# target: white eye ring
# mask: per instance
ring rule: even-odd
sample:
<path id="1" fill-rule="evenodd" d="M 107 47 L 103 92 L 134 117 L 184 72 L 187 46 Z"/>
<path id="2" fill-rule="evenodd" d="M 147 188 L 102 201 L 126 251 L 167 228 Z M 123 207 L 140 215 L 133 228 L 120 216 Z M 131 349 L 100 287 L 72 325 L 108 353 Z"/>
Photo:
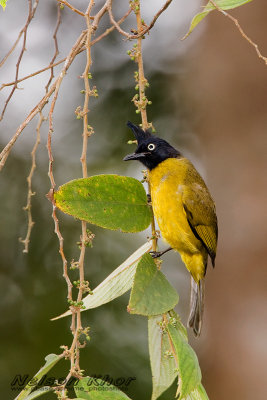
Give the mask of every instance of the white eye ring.
<path id="1" fill-rule="evenodd" d="M 153 151 L 155 148 L 156 147 L 155 144 L 151 143 L 147 146 L 148 150 Z"/>

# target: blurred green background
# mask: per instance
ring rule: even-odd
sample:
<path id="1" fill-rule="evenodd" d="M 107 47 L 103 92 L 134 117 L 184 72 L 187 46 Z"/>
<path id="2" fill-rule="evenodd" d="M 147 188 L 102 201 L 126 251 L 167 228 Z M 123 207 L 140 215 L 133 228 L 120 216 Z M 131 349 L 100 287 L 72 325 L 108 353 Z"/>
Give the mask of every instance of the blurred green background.
<path id="1" fill-rule="evenodd" d="M 241 36 L 231 22 L 219 14 L 210 15 L 184 43 L 180 41 L 201 2 L 185 1 L 170 5 L 144 42 L 144 66 L 150 86 L 146 94 L 153 104 L 148 108 L 149 120 L 153 122 L 158 134 L 170 142 L 192 160 L 205 179 L 216 202 L 219 222 L 219 243 L 216 270 L 208 269 L 206 288 L 206 306 L 203 333 L 198 341 L 190 333 L 190 342 L 198 354 L 203 376 L 203 383 L 211 400 L 239 399 L 246 400 L 262 400 L 266 398 L 267 322 L 266 316 L 267 296 L 266 239 L 266 165 L 266 127 L 267 69 L 254 50 Z M 22 254 L 23 247 L 18 239 L 27 233 L 26 215 L 22 208 L 26 203 L 27 190 L 26 179 L 31 165 L 30 152 L 35 139 L 37 120 L 34 120 L 24 131 L 12 151 L 0 177 L 0 286 L 1 294 L 0 309 L 1 355 L 0 364 L 1 398 L 12 399 L 18 394 L 11 391 L 11 382 L 16 374 L 33 375 L 43 363 L 47 354 L 60 352 L 59 346 L 71 344 L 70 319 L 51 322 L 51 318 L 67 310 L 66 285 L 62 275 L 62 265 L 51 215 L 51 205 L 44 196 L 50 188 L 46 144 L 49 123 L 43 123 L 41 143 L 37 152 L 37 168 L 33 180 L 33 216 L 35 223 L 32 233 L 29 254 Z M 95 131 L 88 144 L 88 174 L 115 173 L 142 179 L 141 166 L 136 163 L 123 163 L 122 158 L 135 148 L 126 143 L 132 136 L 126 125 L 127 120 L 140 123 L 131 100 L 135 93 L 133 73 L 136 67 L 126 54 L 132 45 L 115 32 L 93 48 L 92 83 L 97 86 L 99 98 L 90 100 L 89 122 Z M 126 394 L 135 399 L 149 399 L 151 392 L 151 375 L 148 352 L 146 318 L 129 315 L 126 310 L 129 293 L 109 304 L 83 313 L 83 325 L 91 327 L 91 342 L 81 353 L 81 365 L 88 375 L 108 375 L 112 377 L 135 377 Z M 83 101 L 81 75 L 84 69 L 85 55 L 81 54 L 76 59 L 64 80 L 55 110 L 53 142 L 54 170 L 57 186 L 82 175 L 80 165 L 82 122 L 76 119 L 74 111 Z M 87 250 L 85 273 L 92 289 L 145 241 L 150 230 L 139 234 L 125 234 L 88 226 L 96 235 L 92 249 Z M 56 21 L 56 1 L 49 0 L 40 4 L 29 30 L 27 50 L 21 63 L 21 77 L 48 65 L 54 51 L 52 36 Z M 0 126 L 0 143 L 2 148 L 43 94 L 49 72 L 19 84 L 25 89 L 16 91 Z M 267 54 L 265 18 L 267 7 L 265 0 L 258 0 L 232 12 L 250 37 L 258 44 L 263 54 Z M 10 0 L 4 13 L 0 10 L 1 58 L 6 54 L 27 19 L 27 2 L 14 3 Z M 188 313 L 190 278 L 177 254 L 166 254 L 162 269 L 181 297 L 177 310 L 185 323 Z M 64 57 L 80 32 L 83 21 L 66 8 L 62 11 L 62 23 L 58 34 L 60 58 Z M 76 259 L 79 253 L 80 222 L 58 212 L 67 260 Z M 14 80 L 18 49 L 1 70 L 1 83 Z M 144 3 L 144 16 L 147 23 L 162 4 L 159 0 Z M 50 375 L 65 376 L 68 370 L 68 361 L 61 361 Z M 10 89 L 0 91 L 1 109 Z M 175 384 L 161 399 L 174 398 Z M 118 4 L 118 18 L 127 10 L 127 4 Z M 123 27 L 130 30 L 135 24 L 133 15 Z M 74 5 L 84 9 L 84 1 L 76 1 Z M 108 25 L 108 20 L 104 18 L 101 33 Z M 70 272 L 72 279 L 77 279 L 76 272 Z"/>

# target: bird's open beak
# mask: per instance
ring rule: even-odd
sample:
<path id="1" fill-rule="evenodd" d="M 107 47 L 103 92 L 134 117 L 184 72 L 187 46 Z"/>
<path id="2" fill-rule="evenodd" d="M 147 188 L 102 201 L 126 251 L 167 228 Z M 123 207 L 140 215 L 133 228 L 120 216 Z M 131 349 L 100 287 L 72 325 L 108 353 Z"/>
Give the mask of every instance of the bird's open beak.
<path id="1" fill-rule="evenodd" d="M 133 153 L 128 155 L 123 158 L 123 161 L 133 160 L 137 160 L 144 157 L 149 154 L 148 152 L 145 152 L 141 153 Z"/>

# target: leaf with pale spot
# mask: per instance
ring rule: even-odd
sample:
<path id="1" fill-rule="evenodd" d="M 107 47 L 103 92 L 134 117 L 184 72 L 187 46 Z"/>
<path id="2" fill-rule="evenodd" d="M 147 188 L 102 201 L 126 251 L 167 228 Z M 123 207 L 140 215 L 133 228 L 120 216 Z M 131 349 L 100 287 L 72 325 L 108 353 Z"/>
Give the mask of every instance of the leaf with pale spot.
<path id="1" fill-rule="evenodd" d="M 143 185 L 136 179 L 129 177 L 114 175 L 98 175 L 93 177 L 79 179 L 71 181 L 61 186 L 54 194 L 54 198 L 56 206 L 65 213 L 74 217 L 107 229 L 116 230 L 120 230 L 124 232 L 138 232 L 146 229 L 151 221 L 151 209 L 147 202 L 147 197 Z"/>

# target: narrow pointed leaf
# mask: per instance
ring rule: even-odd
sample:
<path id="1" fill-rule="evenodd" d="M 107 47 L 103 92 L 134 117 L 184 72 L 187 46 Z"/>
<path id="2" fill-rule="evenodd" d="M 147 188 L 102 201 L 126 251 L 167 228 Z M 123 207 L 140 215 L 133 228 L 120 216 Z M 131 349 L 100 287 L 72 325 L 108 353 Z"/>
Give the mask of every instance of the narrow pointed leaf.
<path id="1" fill-rule="evenodd" d="M 28 395 L 25 399 L 26 400 L 32 400 L 37 398 L 45 394 L 54 390 L 52 387 L 47 386 L 43 386 Z"/>
<path id="2" fill-rule="evenodd" d="M 181 400 L 209 400 L 209 399 L 205 390 L 202 384 L 200 384 L 197 389 L 196 389 L 192 392 L 185 398 Z"/>
<path id="3" fill-rule="evenodd" d="M 7 0 L 0 0 L 0 4 L 2 7 L 4 11 L 6 6 Z"/>
<path id="4" fill-rule="evenodd" d="M 184 332 L 179 329 L 179 325 L 176 324 L 175 327 L 172 323 L 168 323 L 167 328 L 169 338 L 176 362 L 178 370 L 178 387 L 177 394 L 179 394 L 181 399 L 185 398 L 194 391 L 198 388 L 201 382 L 201 373 L 197 357 L 194 351 L 185 338 Z"/>
<path id="5" fill-rule="evenodd" d="M 61 186 L 58 191 L 54 193 L 54 199 L 57 207 L 65 213 L 71 215 L 76 218 L 86 221 L 104 228 L 114 230 L 120 230 L 124 232 L 138 232 L 147 228 L 151 221 L 151 209 L 147 202 L 147 197 L 143 185 L 136 179 L 129 177 L 114 175 L 99 175 L 88 178 L 84 178 L 71 181 Z"/>
<path id="6" fill-rule="evenodd" d="M 54 365 L 63 357 L 60 355 L 52 354 L 48 354 L 45 358 L 46 363 L 45 364 L 35 375 L 31 381 L 31 382 L 26 385 L 25 387 L 16 398 L 15 400 L 25 400 L 30 393 L 36 386 L 42 377 L 49 371 L 54 367 Z M 36 381 L 36 385 L 32 383 Z"/>
<path id="7" fill-rule="evenodd" d="M 83 310 L 88 309 L 95 308 L 107 303 L 120 296 L 127 292 L 132 286 L 137 265 L 140 259 L 146 252 L 150 251 L 152 247 L 151 241 L 144 244 L 116 269 L 101 283 L 93 290 L 93 294 L 87 295 L 83 300 L 84 306 L 87 307 Z M 71 315 L 71 311 L 69 310 L 61 315 L 52 319 L 54 320 L 70 315 Z"/>
<path id="8" fill-rule="evenodd" d="M 80 398 L 86 400 L 130 400 L 130 398 L 124 393 L 117 388 L 119 387 L 114 386 L 108 382 L 104 381 L 100 379 L 85 377 L 80 380 L 77 385 L 74 386 L 75 394 Z"/>
<path id="9" fill-rule="evenodd" d="M 159 271 L 151 255 L 145 254 L 139 262 L 135 274 L 133 286 L 128 307 L 128 311 L 133 314 L 137 314 L 146 316 L 162 314 L 174 308 L 174 307 L 178 302 L 179 298 L 176 291 L 168 281 L 163 273 Z"/>
<path id="10" fill-rule="evenodd" d="M 177 376 L 178 374 L 174 357 L 170 357 L 170 345 L 167 333 L 164 331 L 160 325 L 163 321 L 163 315 L 156 315 L 148 318 L 148 334 L 149 346 L 150 362 L 152 373 L 152 381 L 153 387 L 152 396 L 152 400 L 156 400 L 163 392 L 169 388 Z"/>
<path id="11" fill-rule="evenodd" d="M 209 1 L 205 7 L 204 6 L 203 12 L 201 12 L 195 15 L 191 22 L 191 24 L 188 33 L 182 38 L 184 39 L 190 35 L 190 34 L 194 29 L 201 21 L 204 17 L 205 17 L 212 11 L 217 8 L 210 2 Z M 233 9 L 252 1 L 253 0 L 216 0 L 216 2 L 217 6 L 221 8 L 223 10 Z"/>

